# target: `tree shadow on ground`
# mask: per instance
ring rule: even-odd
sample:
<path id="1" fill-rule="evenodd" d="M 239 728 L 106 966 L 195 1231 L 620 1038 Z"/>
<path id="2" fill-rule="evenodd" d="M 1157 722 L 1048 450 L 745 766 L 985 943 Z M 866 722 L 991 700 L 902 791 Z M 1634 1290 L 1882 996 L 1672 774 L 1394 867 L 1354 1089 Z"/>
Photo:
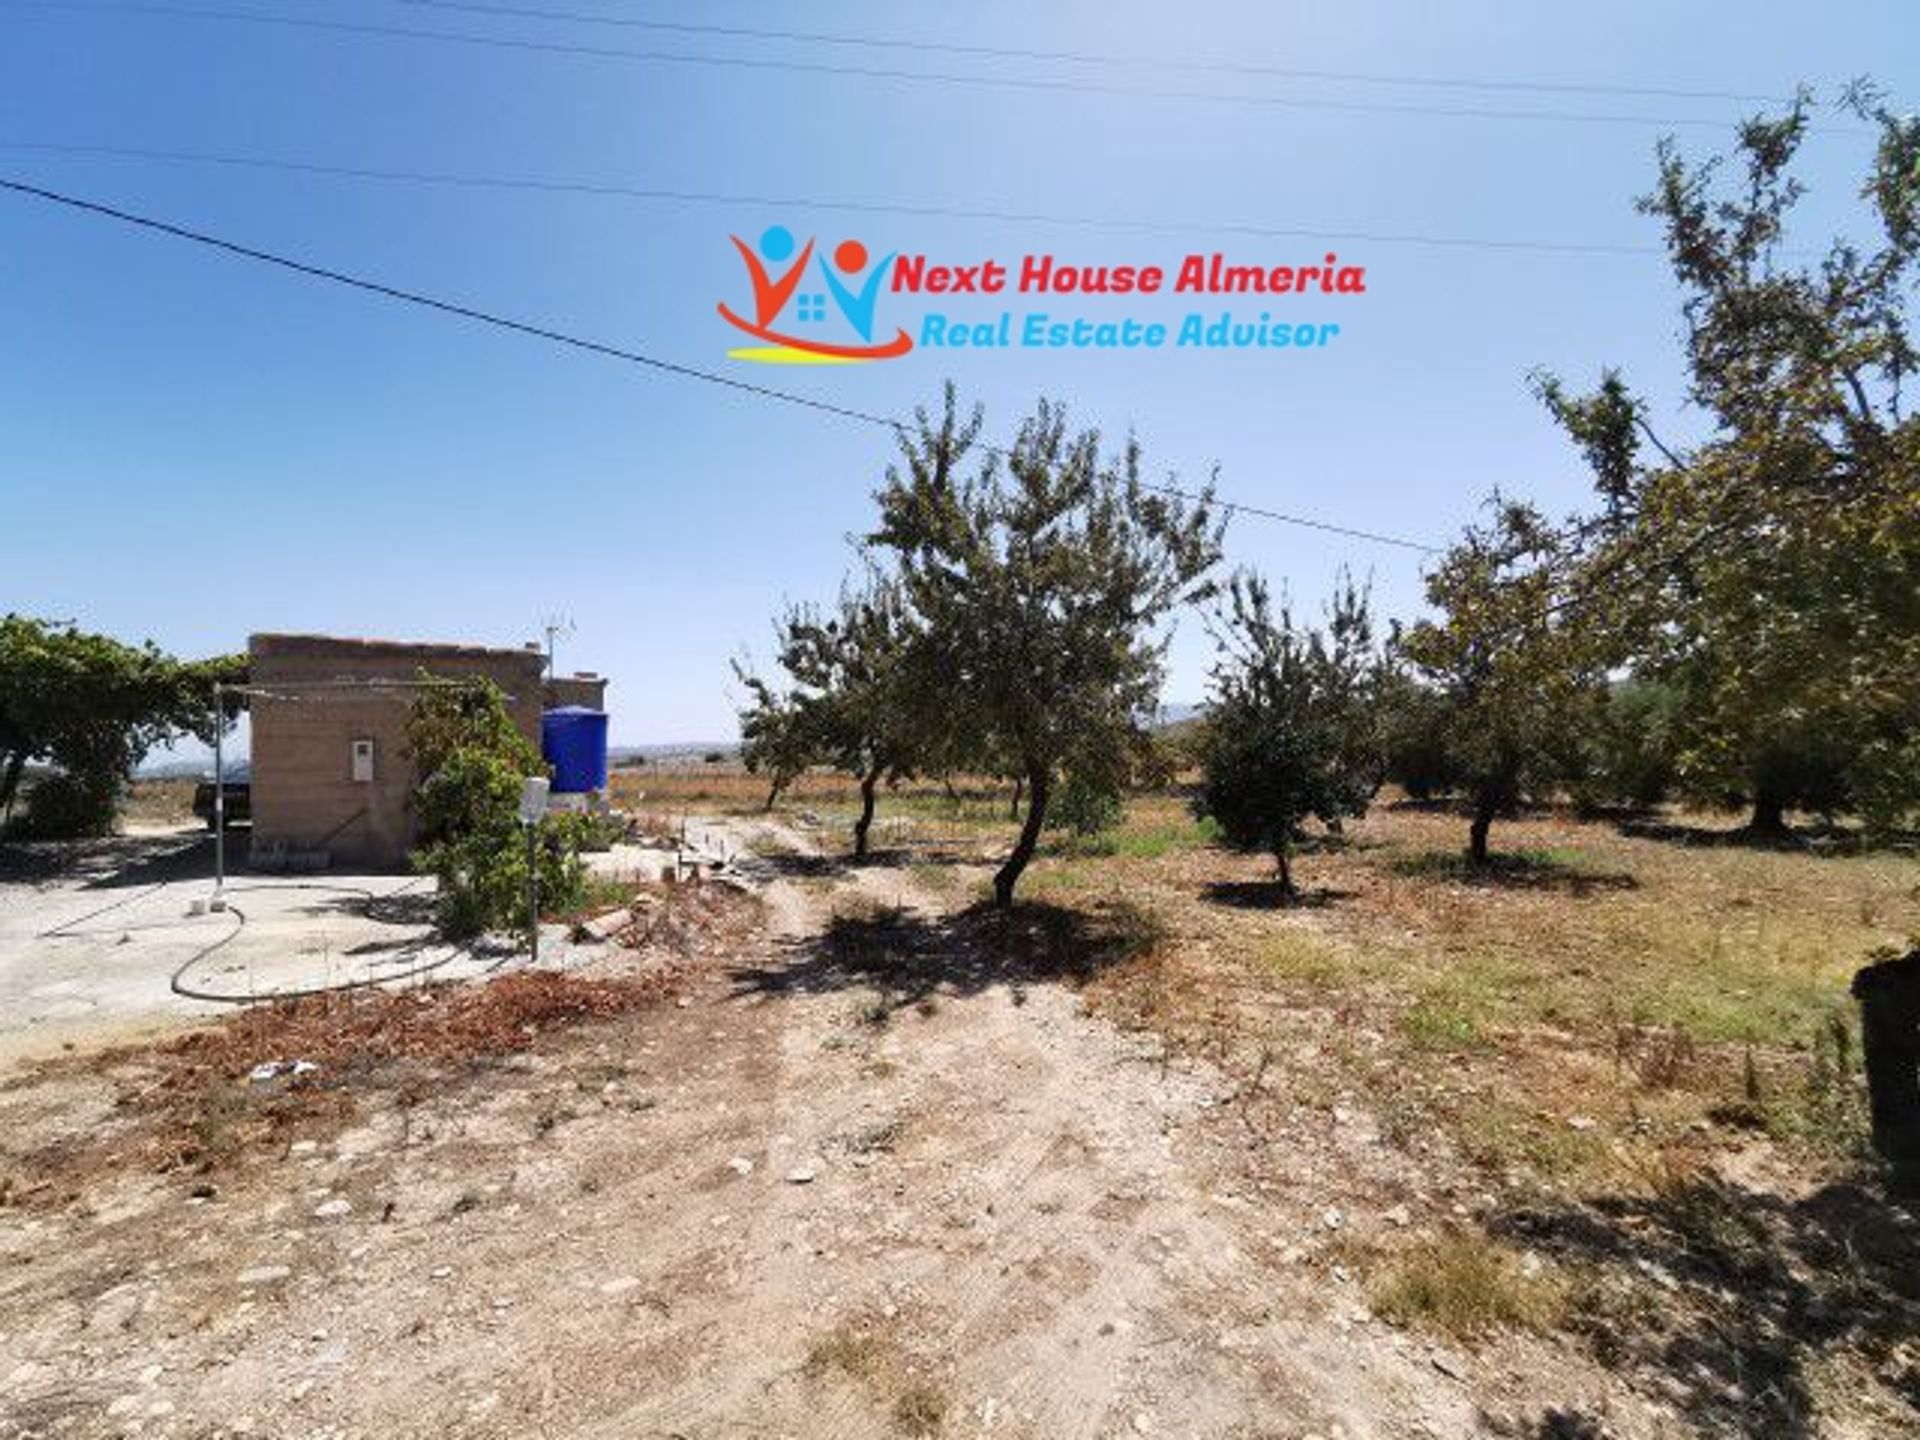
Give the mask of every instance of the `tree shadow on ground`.
<path id="1" fill-rule="evenodd" d="M 792 853 L 756 857 L 756 861 L 782 878 L 836 878 L 844 875 L 853 862 L 850 857 L 837 855 Z"/>
<path id="2" fill-rule="evenodd" d="M 1441 879 L 1473 887 L 1549 891 L 1582 897 L 1596 892 L 1637 889 L 1639 881 L 1629 872 L 1596 870 L 1540 853 L 1493 854 L 1485 862 L 1476 862 L 1463 852 L 1429 852 L 1392 859 L 1385 867 L 1394 874 L 1407 878 Z"/>
<path id="3" fill-rule="evenodd" d="M 1911 854 L 1920 853 L 1920 832 L 1907 830 L 1870 837 L 1863 827 L 1829 820 L 1794 826 L 1784 831 L 1756 830 L 1746 825 L 1719 828 L 1653 818 L 1622 819 L 1615 828 L 1622 836 L 1693 848 L 1730 848 L 1787 853 L 1822 858 L 1843 857 L 1878 851 Z"/>
<path id="4" fill-rule="evenodd" d="M 212 834 L 202 831 L 182 831 L 156 835 L 110 836 L 84 840 L 0 843 L 0 881 L 38 881 L 64 879 L 78 882 L 84 889 L 109 889 L 211 877 L 215 868 Z M 228 858 L 245 854 L 250 830 L 229 828 Z"/>
<path id="5" fill-rule="evenodd" d="M 1490 1227 L 1500 1236 L 1570 1263 L 1594 1278 L 1571 1321 L 1607 1366 L 1657 1375 L 1662 1389 L 1703 1433 L 1809 1440 L 1822 1432 L 1814 1371 L 1824 1357 L 1851 1350 L 1884 1380 L 1895 1403 L 1909 1407 L 1907 1422 L 1920 1430 L 1920 1356 L 1912 1346 L 1920 1331 L 1920 1224 L 1857 1183 L 1835 1183 L 1802 1198 L 1785 1198 L 1698 1175 L 1651 1185 L 1649 1193 L 1607 1196 L 1555 1207 L 1521 1209 L 1499 1216 Z"/>
<path id="6" fill-rule="evenodd" d="M 1302 887 L 1290 900 L 1278 880 L 1260 881 L 1215 881 L 1205 885 L 1201 893 L 1209 902 L 1232 908 L 1252 910 L 1278 910 L 1323 908 L 1353 897 L 1357 892 L 1329 887 Z"/>
<path id="7" fill-rule="evenodd" d="M 1529 1418 L 1509 1418 L 1482 1411 L 1479 1416 L 1480 1426 L 1490 1434 L 1517 1440 L 1613 1440 L 1613 1434 L 1599 1418 L 1575 1409 L 1549 1407 L 1537 1416 Z"/>
<path id="8" fill-rule="evenodd" d="M 736 996 L 878 991 L 885 1011 L 899 1010 L 944 997 L 962 998 L 1004 986 L 1016 995 L 1033 984 L 1086 981 L 1107 968 L 1148 952 L 1164 937 L 1153 917 L 1123 902 L 1109 902 L 1085 910 L 1025 902 L 1006 912 L 984 903 L 949 915 L 929 916 L 899 910 L 835 916 L 821 933 L 797 942 L 781 964 L 737 967 L 730 974 Z"/>

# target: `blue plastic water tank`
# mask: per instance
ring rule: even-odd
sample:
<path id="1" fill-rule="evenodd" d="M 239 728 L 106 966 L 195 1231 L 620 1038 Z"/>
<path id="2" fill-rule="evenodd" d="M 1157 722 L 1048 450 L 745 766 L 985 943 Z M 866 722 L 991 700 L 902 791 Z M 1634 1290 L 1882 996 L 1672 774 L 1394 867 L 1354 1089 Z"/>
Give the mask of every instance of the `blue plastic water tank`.
<path id="1" fill-rule="evenodd" d="M 603 711 L 580 706 L 567 706 L 547 710 L 542 717 L 542 749 L 545 760 L 553 767 L 552 790 L 557 793 L 582 793 L 606 789 L 608 773 L 608 715 Z"/>

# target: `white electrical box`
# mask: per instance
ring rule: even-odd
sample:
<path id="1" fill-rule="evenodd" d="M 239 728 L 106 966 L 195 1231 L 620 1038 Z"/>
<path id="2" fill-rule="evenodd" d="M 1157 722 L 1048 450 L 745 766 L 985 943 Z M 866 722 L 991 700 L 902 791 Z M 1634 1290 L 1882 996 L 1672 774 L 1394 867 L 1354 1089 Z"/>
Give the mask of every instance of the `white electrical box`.
<path id="1" fill-rule="evenodd" d="M 351 777 L 354 782 L 369 783 L 374 780 L 374 741 L 370 738 L 358 738 L 351 741 Z"/>

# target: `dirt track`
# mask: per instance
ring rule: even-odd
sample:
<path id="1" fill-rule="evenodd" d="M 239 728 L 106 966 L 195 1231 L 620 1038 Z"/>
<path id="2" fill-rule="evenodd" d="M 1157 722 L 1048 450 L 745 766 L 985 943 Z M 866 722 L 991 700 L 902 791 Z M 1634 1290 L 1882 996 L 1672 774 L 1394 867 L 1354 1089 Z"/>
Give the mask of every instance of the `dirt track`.
<path id="1" fill-rule="evenodd" d="M 1620 1435 L 1669 1434 L 1657 1411 L 1604 1394 L 1604 1375 L 1534 1342 L 1511 1341 L 1494 1361 L 1442 1352 L 1371 1319 L 1336 1259 L 1340 1233 L 1386 1222 L 1342 1199 L 1360 1174 L 1383 1207 L 1395 1193 L 1394 1161 L 1361 1121 L 1338 1135 L 1298 1136 L 1286 1167 L 1256 1173 L 1221 1081 L 1085 1015 L 1073 990 L 956 966 L 909 994 L 877 990 L 819 943 L 833 915 L 864 902 L 932 907 L 893 869 L 793 874 L 764 886 L 769 924 L 748 954 L 711 960 L 677 1002 L 579 1034 L 224 1175 L 213 1198 L 193 1199 L 191 1177 L 123 1176 L 76 1207 L 0 1214 L 0 1435 L 874 1436 L 919 1433 L 1034 1437 L 1546 1435 L 1550 1406 L 1604 1416 Z M 0 1122 L 15 1153 L 106 1117 L 113 1075 L 0 1090 Z"/>

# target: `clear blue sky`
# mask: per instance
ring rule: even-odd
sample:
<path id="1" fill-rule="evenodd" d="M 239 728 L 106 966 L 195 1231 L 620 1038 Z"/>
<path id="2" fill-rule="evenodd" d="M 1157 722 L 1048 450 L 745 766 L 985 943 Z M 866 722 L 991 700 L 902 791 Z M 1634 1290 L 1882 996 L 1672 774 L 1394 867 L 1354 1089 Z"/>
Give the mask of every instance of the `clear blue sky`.
<path id="1" fill-rule="evenodd" d="M 1135 93 L 1010 88 L 566 54 L 121 11 L 88 14 L 0 2 L 0 140 L 248 155 L 318 164 L 818 200 L 1159 220 L 1185 234 L 387 182 L 0 147 L 1 173 L 578 333 L 873 411 L 906 412 L 951 375 L 1003 433 L 1038 394 L 1063 397 L 1084 422 L 1141 436 L 1153 465 L 1198 482 L 1217 464 L 1223 496 L 1401 534 L 1444 541 L 1494 485 L 1562 510 L 1580 501 L 1585 479 L 1524 385 L 1534 365 L 1584 380 L 1613 362 L 1656 399 L 1658 422 L 1682 434 L 1674 295 L 1658 254 L 1565 254 L 1232 235 L 1224 225 L 1642 246 L 1659 237 L 1633 210 L 1664 128 L 1695 154 L 1725 147 L 1742 102 L 1665 96 L 1420 87 L 1155 68 L 1181 60 L 1402 76 L 1775 94 L 1872 72 L 1904 107 L 1920 103 L 1920 16 L 1909 0 L 1856 4 L 1013 4 L 934 6 L 525 0 L 540 9 L 1141 58 L 1140 68 L 671 33 L 361 0 L 218 0 L 217 9 L 556 43 L 878 69 L 1073 80 Z M 579 621 L 561 662 L 610 673 L 617 742 L 731 736 L 730 655 L 766 645 L 769 615 L 785 600 L 831 595 L 888 453 L 884 433 L 335 289 L 0 194 L 0 523 L 6 535 L 3 604 L 193 654 L 240 648 L 252 629 L 521 643 L 555 610 Z M 774 224 L 959 264 L 1049 249 L 1065 261 L 1175 265 L 1191 249 L 1259 265 L 1315 263 L 1327 247 L 1368 268 L 1365 298 L 1269 304 L 1344 327 L 1326 352 L 961 352 L 847 367 L 758 367 L 729 360 L 715 300 L 746 301 L 728 237 Z M 1385 611 L 1417 608 L 1420 557 L 1245 517 L 1228 534 L 1232 561 L 1261 567 L 1311 609 L 1343 563 L 1372 578 Z M 1809 141 L 1805 238 L 1816 242 L 1851 213 L 1868 141 L 1830 132 Z M 1143 94 L 1139 90 L 1229 92 L 1348 104 L 1647 116 L 1616 124 L 1295 107 Z M 1210 649 L 1191 622 L 1176 643 L 1169 699 L 1199 699 Z M 1163 297 L 1103 311 L 1176 319 L 1193 305 Z M 909 328 L 925 302 L 881 301 Z"/>

